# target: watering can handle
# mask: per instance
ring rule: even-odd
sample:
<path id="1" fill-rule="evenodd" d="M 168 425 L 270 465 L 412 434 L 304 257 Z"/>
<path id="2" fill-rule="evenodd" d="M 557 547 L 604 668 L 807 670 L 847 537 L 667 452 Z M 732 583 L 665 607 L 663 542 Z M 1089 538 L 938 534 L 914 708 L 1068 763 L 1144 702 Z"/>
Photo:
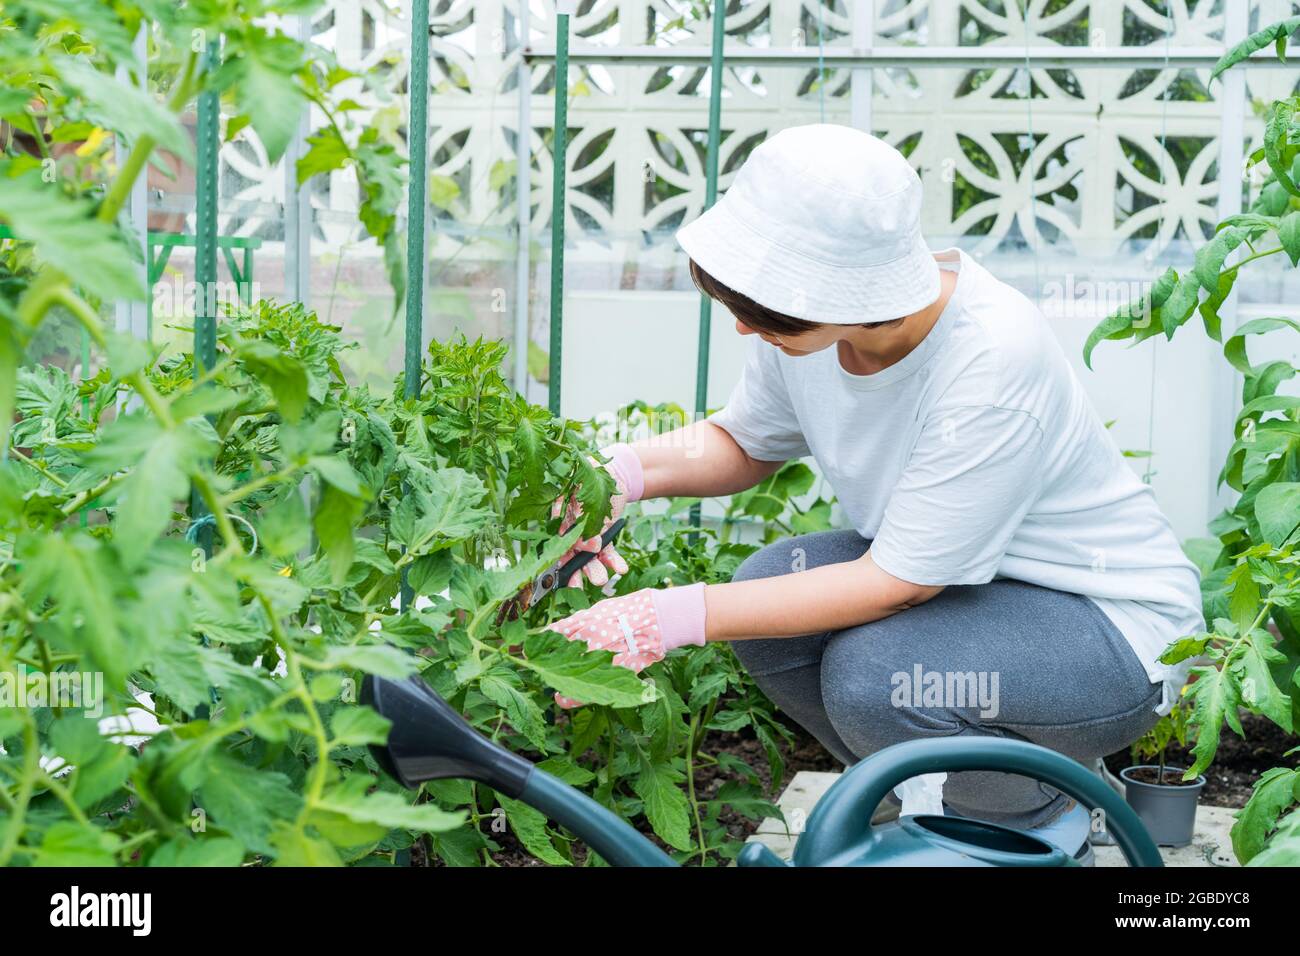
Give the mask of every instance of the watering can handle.
<path id="1" fill-rule="evenodd" d="M 891 789 L 909 778 L 930 772 L 999 771 L 1024 775 L 1046 783 L 1079 801 L 1090 810 L 1100 808 L 1106 816 L 1106 828 L 1116 839 L 1130 866 L 1157 867 L 1163 865 L 1159 852 L 1136 813 L 1109 786 L 1074 760 L 1033 743 L 1002 738 L 965 736 L 914 740 L 877 752 L 847 770 L 816 805 L 796 846 L 794 861 L 797 866 L 824 865 L 847 846 L 859 841 L 876 807 Z"/>

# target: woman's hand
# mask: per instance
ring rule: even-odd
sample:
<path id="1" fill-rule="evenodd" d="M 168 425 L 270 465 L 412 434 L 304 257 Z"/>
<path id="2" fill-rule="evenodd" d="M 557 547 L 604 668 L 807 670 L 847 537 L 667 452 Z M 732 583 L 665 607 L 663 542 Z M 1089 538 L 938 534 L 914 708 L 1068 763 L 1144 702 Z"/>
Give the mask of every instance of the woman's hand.
<path id="1" fill-rule="evenodd" d="M 571 640 L 583 640 L 591 650 L 607 650 L 614 653 L 613 663 L 636 672 L 663 659 L 668 651 L 687 645 L 703 645 L 705 641 L 705 618 L 704 583 L 665 589 L 644 589 L 622 596 L 604 600 L 553 623 L 549 627 Z M 565 709 L 579 706 L 581 702 L 556 694 L 556 702 Z"/>
<path id="2" fill-rule="evenodd" d="M 605 466 L 615 480 L 616 492 L 610 499 L 611 511 L 601 533 L 621 517 L 628 503 L 640 499 L 644 490 L 644 474 L 638 455 L 628 444 L 617 444 L 601 450 L 603 454 L 611 459 Z M 565 584 L 571 587 L 580 587 L 584 575 L 593 585 L 602 586 L 609 582 L 609 573 L 626 574 L 629 566 L 612 544 L 601 549 L 601 537 L 597 536 L 579 541 L 560 560 L 565 562 L 575 553 L 581 551 L 598 551 L 597 560 L 590 561 Z M 552 516 L 559 516 L 563 509 L 563 517 L 559 531 L 562 535 L 572 528 L 584 514 L 575 494 L 566 501 L 559 498 L 553 505 Z"/>

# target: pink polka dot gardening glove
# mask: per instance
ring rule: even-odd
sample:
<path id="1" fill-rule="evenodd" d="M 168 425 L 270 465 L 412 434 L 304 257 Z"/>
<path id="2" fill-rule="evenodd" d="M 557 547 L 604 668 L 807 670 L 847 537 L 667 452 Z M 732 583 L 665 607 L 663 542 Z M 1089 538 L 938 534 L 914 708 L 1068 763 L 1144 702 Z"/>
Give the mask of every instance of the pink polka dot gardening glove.
<path id="1" fill-rule="evenodd" d="M 662 589 L 644 589 L 622 596 L 604 600 L 549 625 L 570 640 L 583 640 L 591 650 L 607 650 L 614 653 L 613 663 L 639 673 L 644 668 L 663 659 L 669 650 L 688 645 L 702 646 L 705 642 L 705 614 L 704 583 Z M 580 702 L 556 693 L 555 700 L 564 709 L 582 706 Z"/>
<path id="2" fill-rule="evenodd" d="M 602 449 L 602 454 L 611 460 L 604 466 L 614 478 L 617 490 L 611 498 L 611 512 L 604 529 L 621 517 L 627 504 L 640 499 L 644 491 L 644 473 L 639 457 L 630 445 L 620 443 Z M 597 560 L 590 561 L 565 584 L 570 587 L 581 587 L 583 575 L 598 588 L 608 583 L 610 573 L 619 574 L 627 573 L 628 565 L 612 544 L 600 550 L 600 536 L 578 541 L 560 560 L 566 561 L 577 551 L 599 551 Z M 552 516 L 558 515 L 564 509 L 564 516 L 559 530 L 562 535 L 573 527 L 584 513 L 575 495 L 567 500 L 557 500 L 553 506 Z"/>

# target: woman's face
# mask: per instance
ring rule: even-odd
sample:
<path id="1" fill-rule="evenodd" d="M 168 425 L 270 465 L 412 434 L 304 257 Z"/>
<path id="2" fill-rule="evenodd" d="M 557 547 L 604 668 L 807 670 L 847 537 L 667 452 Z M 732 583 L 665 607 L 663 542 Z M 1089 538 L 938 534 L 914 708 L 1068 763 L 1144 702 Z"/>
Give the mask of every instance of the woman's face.
<path id="1" fill-rule="evenodd" d="M 756 334 L 764 341 L 779 348 L 787 354 L 795 357 L 812 354 L 834 345 L 856 327 L 851 326 L 823 325 L 817 329 L 792 335 L 776 335 L 772 333 L 755 331 L 739 320 L 735 322 L 737 332 L 742 335 Z"/>

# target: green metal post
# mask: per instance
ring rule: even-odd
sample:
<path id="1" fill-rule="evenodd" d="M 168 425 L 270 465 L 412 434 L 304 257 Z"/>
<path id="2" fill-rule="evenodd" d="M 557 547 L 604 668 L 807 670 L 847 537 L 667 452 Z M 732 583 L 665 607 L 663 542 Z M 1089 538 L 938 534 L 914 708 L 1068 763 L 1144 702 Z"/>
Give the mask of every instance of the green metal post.
<path id="1" fill-rule="evenodd" d="M 407 279 L 405 317 L 405 398 L 417 398 L 420 393 L 425 257 L 425 231 L 427 174 L 428 102 L 429 0 L 413 0 L 411 27 L 411 59 L 409 83 L 410 104 L 408 129 L 409 177 L 407 227 Z"/>
<path id="2" fill-rule="evenodd" d="M 200 377 L 215 364 L 216 343 L 217 215 L 219 128 L 220 106 L 217 92 L 204 92 L 198 97 L 196 135 L 196 196 L 195 255 L 196 313 L 194 347 L 195 377 Z M 208 45 L 204 55 L 204 68 L 207 73 L 218 68 L 220 57 L 220 41 L 216 40 Z"/>
<path id="3" fill-rule="evenodd" d="M 216 364 L 217 213 L 220 100 L 217 92 L 204 92 L 198 96 L 196 129 L 195 316 L 194 343 L 194 377 L 199 378 Z M 220 63 L 220 37 L 208 43 L 203 58 L 203 70 L 208 73 L 215 71 Z M 206 522 L 198 530 L 197 543 L 210 556 L 212 548 L 212 525 Z M 195 522 L 208 512 L 206 505 L 197 493 L 192 493 L 191 522 Z"/>
<path id="4" fill-rule="evenodd" d="M 404 396 L 408 399 L 417 399 L 421 392 L 425 253 L 428 124 L 429 16 L 429 0 L 412 0 L 408 135 L 409 177 L 407 219 L 407 277 L 404 340 Z M 404 568 L 401 576 L 400 607 L 404 611 L 413 603 L 415 595 Z"/>
<path id="5" fill-rule="evenodd" d="M 724 62 L 723 45 L 725 34 L 725 0 L 715 0 L 713 13 L 708 140 L 706 159 L 706 192 L 704 210 L 712 206 L 716 200 L 719 161 L 721 98 Z M 712 299 L 701 294 L 699 317 L 695 411 L 697 420 L 703 418 L 707 411 Z M 701 518 L 701 510 L 698 504 L 691 508 L 691 523 L 698 528 Z"/>
<path id="6" fill-rule="evenodd" d="M 566 170 L 569 14 L 558 14 L 556 20 L 556 43 L 554 113 L 552 145 L 553 167 L 551 245 L 550 329 L 550 345 L 548 387 L 548 406 L 553 415 L 560 415 L 563 312 L 564 244 L 566 209 Z"/>

